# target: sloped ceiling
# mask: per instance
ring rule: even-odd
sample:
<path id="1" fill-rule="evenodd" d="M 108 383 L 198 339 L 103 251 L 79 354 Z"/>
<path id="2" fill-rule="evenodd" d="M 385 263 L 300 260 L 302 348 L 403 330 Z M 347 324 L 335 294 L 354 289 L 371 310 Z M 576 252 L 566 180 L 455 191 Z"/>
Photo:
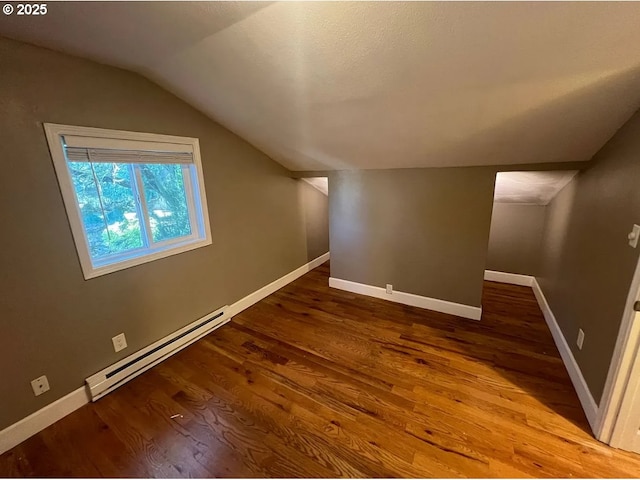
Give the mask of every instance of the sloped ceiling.
<path id="1" fill-rule="evenodd" d="M 308 178 L 303 178 L 301 179 L 309 184 L 321 192 L 328 197 L 328 177 L 310 177 Z"/>
<path id="2" fill-rule="evenodd" d="M 579 172 L 575 171 L 530 171 L 526 172 L 499 172 L 496 177 L 494 197 L 494 202 L 499 203 L 513 203 L 539 205 L 547 205 L 573 178 Z"/>
<path id="3" fill-rule="evenodd" d="M 170 90 L 293 170 L 491 165 L 588 160 L 640 105 L 640 3 L 378 2 L 197 3 L 185 2 L 52 3 L 46 17 L 0 17 L 0 35 L 18 39 L 137 71 Z"/>

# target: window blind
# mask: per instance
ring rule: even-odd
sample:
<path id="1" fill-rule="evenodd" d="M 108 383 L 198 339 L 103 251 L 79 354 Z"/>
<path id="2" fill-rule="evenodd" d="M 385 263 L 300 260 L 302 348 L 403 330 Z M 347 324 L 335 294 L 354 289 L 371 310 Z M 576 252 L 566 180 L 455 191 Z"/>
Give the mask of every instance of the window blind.
<path id="1" fill-rule="evenodd" d="M 114 163 L 154 163 L 189 164 L 194 162 L 192 145 L 171 143 L 164 143 L 140 141 L 78 136 L 64 136 L 64 149 L 68 161 L 75 162 Z"/>

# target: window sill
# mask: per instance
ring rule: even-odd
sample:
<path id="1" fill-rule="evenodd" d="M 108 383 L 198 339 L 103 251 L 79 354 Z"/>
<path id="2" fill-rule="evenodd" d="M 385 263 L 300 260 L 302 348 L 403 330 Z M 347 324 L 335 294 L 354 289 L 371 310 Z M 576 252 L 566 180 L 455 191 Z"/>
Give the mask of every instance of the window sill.
<path id="1" fill-rule="evenodd" d="M 160 259 L 210 245 L 212 244 L 211 239 L 197 239 L 187 241 L 181 244 L 173 244 L 164 249 L 155 252 L 102 266 L 82 266 L 85 280 L 87 280 L 111 273 L 129 268 Z"/>

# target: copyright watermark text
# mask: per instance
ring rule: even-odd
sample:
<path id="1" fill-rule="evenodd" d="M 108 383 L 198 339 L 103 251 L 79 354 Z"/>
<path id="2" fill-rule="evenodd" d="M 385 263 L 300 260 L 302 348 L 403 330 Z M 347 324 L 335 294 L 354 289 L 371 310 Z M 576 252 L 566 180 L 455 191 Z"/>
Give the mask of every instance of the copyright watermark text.
<path id="1" fill-rule="evenodd" d="M 44 3 L 40 4 L 32 4 L 26 3 L 24 4 L 20 3 L 15 5 L 8 3 L 3 6 L 2 10 L 4 14 L 8 16 L 13 14 L 15 12 L 16 16 L 39 16 L 46 15 L 48 11 L 47 4 Z"/>

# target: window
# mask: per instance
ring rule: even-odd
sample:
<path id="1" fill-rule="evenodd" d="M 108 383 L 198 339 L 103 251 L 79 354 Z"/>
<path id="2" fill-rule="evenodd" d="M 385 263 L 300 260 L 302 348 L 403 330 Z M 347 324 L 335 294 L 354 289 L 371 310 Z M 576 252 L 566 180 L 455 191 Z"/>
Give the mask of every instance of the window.
<path id="1" fill-rule="evenodd" d="M 45 124 L 45 131 L 84 275 L 87 279 L 211 244 L 210 229 L 197 139 L 191 138 L 49 124 Z"/>

